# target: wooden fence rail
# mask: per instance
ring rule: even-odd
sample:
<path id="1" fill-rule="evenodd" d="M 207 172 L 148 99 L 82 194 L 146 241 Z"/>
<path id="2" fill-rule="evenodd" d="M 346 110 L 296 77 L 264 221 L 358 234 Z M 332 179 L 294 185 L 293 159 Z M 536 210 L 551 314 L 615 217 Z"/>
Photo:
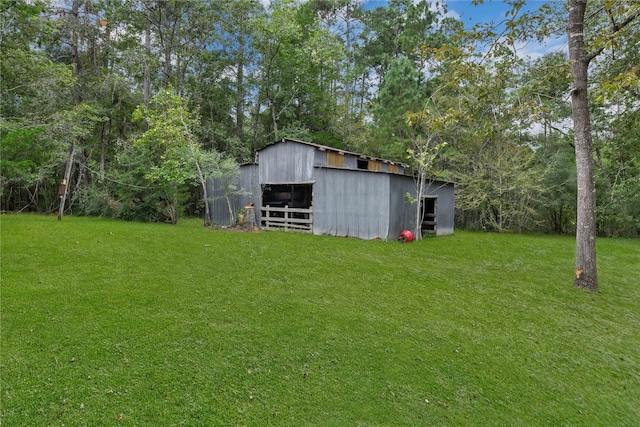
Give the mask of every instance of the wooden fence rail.
<path id="1" fill-rule="evenodd" d="M 261 208 L 261 225 L 264 230 L 294 230 L 304 232 L 312 232 L 313 228 L 313 208 L 290 208 L 287 206 L 281 207 L 272 207 L 268 205 Z"/>

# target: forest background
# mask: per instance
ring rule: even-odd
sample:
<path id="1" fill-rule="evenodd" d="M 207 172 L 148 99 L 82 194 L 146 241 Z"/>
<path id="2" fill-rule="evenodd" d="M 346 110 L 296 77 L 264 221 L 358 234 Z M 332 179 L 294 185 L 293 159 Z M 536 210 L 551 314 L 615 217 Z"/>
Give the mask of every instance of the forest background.
<path id="1" fill-rule="evenodd" d="M 257 150 L 285 136 L 411 164 L 416 170 L 426 166 L 431 177 L 456 182 L 456 227 L 497 231 L 576 233 L 576 158 L 571 116 L 571 76 L 567 49 L 532 58 L 518 54 L 523 44 L 566 35 L 568 6 L 563 2 L 512 2 L 504 20 L 468 28 L 441 3 L 406 0 L 375 4 L 355 0 L 273 1 L 267 6 L 258 1 L 0 0 L 0 70 L 1 206 L 4 211 L 52 212 L 58 210 L 61 179 L 66 178 L 66 212 L 134 220 L 175 222 L 180 215 L 204 215 L 203 178 L 224 177 L 232 193 L 239 164 L 252 161 Z M 589 69 L 589 100 L 595 171 L 597 233 L 602 236 L 640 236 L 640 30 L 637 18 L 608 41 Z M 586 43 L 598 43 L 597 35 L 630 10 L 637 15 L 638 1 L 606 1 L 589 2 L 584 25 L 594 37 Z"/>

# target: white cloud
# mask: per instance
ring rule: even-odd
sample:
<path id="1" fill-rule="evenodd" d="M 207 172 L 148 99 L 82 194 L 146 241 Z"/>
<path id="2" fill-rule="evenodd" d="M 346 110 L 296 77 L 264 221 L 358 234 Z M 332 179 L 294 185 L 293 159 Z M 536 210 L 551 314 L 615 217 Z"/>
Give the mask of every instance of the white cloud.
<path id="1" fill-rule="evenodd" d="M 524 42 L 521 41 L 516 43 L 514 47 L 518 57 L 525 59 L 535 60 L 549 53 L 556 52 L 567 52 L 567 44 L 565 36 L 559 37 L 547 38 L 539 42 L 535 40 L 532 40 Z"/>
<path id="2" fill-rule="evenodd" d="M 461 20 L 461 14 L 449 7 L 448 0 L 429 0 L 431 10 L 436 12 L 444 6 L 442 5 L 446 6 L 447 10 L 446 14 L 443 16 L 446 18 L 452 18 L 457 20 Z M 418 2 L 420 0 L 414 0 L 414 2 Z"/>

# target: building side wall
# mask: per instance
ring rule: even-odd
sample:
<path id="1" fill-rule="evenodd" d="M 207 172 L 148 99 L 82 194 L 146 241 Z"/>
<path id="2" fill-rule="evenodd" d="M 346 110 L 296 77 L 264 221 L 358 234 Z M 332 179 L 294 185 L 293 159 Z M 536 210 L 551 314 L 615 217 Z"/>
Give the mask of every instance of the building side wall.
<path id="1" fill-rule="evenodd" d="M 314 150 L 314 166 L 326 166 L 327 164 L 327 155 L 326 151 L 316 150 Z"/>
<path id="2" fill-rule="evenodd" d="M 260 197 L 261 193 L 258 181 L 258 165 L 245 165 L 240 167 L 240 171 L 239 180 L 237 184 L 240 192 L 231 196 L 232 212 L 237 213 L 238 209 L 253 203 L 259 207 L 261 202 Z M 230 225 L 231 219 L 227 202 L 224 192 L 221 187 L 219 179 L 208 179 L 206 184 L 209 195 L 209 204 L 213 223 L 221 225 Z"/>
<path id="3" fill-rule="evenodd" d="M 262 193 L 261 186 L 258 180 L 259 170 L 259 165 L 246 165 L 241 167 L 241 188 L 245 194 L 240 196 L 240 203 L 239 207 L 244 207 L 253 204 L 254 206 L 255 224 L 260 225 L 260 209 L 262 202 L 261 195 Z"/>
<path id="4" fill-rule="evenodd" d="M 389 207 L 389 176 L 385 174 L 328 168 L 316 168 L 314 176 L 313 200 L 314 218 L 314 234 L 340 236 L 356 237 L 364 239 L 388 239 Z"/>
<path id="5" fill-rule="evenodd" d="M 437 235 L 446 235 L 454 233 L 454 213 L 455 207 L 454 184 L 450 183 L 446 183 L 439 181 L 434 181 L 428 189 L 428 195 L 433 195 L 437 196 Z"/>
<path id="6" fill-rule="evenodd" d="M 390 199 L 389 203 L 391 207 L 390 211 L 389 232 L 390 240 L 399 237 L 401 231 L 406 230 L 415 231 L 415 215 L 416 205 L 410 202 L 406 195 L 408 193 L 415 197 L 416 192 L 414 183 L 412 178 L 407 176 L 390 175 Z"/>
<path id="7" fill-rule="evenodd" d="M 352 155 L 344 155 L 345 159 L 344 163 L 344 167 L 350 169 L 357 169 L 357 157 Z"/>
<path id="8" fill-rule="evenodd" d="M 390 203 L 391 209 L 389 228 L 389 236 L 398 236 L 402 230 L 407 229 L 411 231 L 415 231 L 416 213 L 417 205 L 408 201 L 405 193 L 409 193 L 414 199 L 417 194 L 413 178 L 406 176 L 397 176 L 391 175 Z M 445 235 L 454 233 L 454 185 L 451 183 L 447 183 L 439 181 L 434 181 L 429 187 L 427 191 L 427 196 L 437 196 L 436 235 Z"/>
<path id="9" fill-rule="evenodd" d="M 316 158 L 314 147 L 294 142 L 281 142 L 265 148 L 259 152 L 259 183 L 283 183 L 308 182 L 313 179 L 313 169 Z"/>
<path id="10" fill-rule="evenodd" d="M 224 194 L 220 186 L 219 180 L 215 179 L 207 179 L 206 185 L 209 199 L 208 201 L 213 224 L 228 225 L 230 222 L 230 216 L 228 210 L 227 203 L 225 199 Z"/>

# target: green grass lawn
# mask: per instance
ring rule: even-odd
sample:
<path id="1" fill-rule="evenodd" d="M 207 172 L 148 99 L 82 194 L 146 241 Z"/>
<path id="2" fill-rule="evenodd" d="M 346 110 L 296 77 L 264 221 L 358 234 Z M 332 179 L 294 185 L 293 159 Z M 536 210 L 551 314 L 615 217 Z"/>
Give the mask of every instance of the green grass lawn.
<path id="1" fill-rule="evenodd" d="M 458 232 L 454 235 L 405 244 L 286 233 L 236 233 L 204 229 L 199 220 L 186 220 L 176 226 L 119 222 L 106 219 L 20 215 L 2 215 L 1 220 L 1 424 L 9 426 L 80 425 L 166 426 L 177 425 L 279 426 L 560 425 L 640 426 L 640 240 L 600 239 L 598 245 L 600 293 L 573 289 L 574 239 L 565 237 L 506 235 Z"/>

